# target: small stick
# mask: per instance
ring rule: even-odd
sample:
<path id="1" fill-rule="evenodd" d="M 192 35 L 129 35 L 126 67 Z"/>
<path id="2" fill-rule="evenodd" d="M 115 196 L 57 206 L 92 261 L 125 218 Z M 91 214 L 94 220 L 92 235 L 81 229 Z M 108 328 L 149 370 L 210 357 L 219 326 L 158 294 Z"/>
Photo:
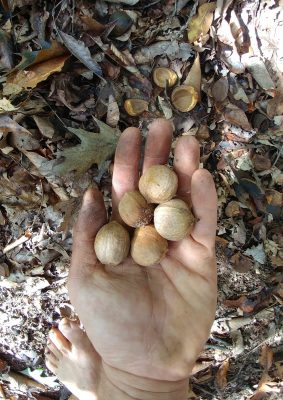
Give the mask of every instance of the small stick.
<path id="1" fill-rule="evenodd" d="M 24 235 L 18 239 L 16 240 L 12 243 L 6 246 L 3 251 L 3 254 L 5 254 L 13 249 L 18 246 L 24 243 L 30 239 L 32 235 L 29 231 L 26 231 Z"/>

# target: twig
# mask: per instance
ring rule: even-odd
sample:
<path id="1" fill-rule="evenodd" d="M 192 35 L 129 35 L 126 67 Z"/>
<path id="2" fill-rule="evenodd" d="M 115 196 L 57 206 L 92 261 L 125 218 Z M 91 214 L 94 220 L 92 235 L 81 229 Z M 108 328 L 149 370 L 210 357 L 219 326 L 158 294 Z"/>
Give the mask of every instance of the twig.
<path id="1" fill-rule="evenodd" d="M 24 235 L 10 244 L 5 247 L 3 251 L 3 254 L 5 254 L 13 249 L 18 246 L 24 243 L 30 239 L 32 235 L 31 233 L 27 231 Z"/>

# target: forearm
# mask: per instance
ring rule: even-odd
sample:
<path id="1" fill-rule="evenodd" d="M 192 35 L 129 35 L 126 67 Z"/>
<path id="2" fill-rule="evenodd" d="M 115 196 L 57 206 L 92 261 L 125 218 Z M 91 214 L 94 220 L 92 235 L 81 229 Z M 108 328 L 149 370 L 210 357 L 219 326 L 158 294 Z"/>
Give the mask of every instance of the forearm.
<path id="1" fill-rule="evenodd" d="M 186 400 L 188 391 L 188 379 L 180 381 L 174 382 L 154 380 L 139 377 L 120 371 L 114 369 L 105 365 L 103 365 L 100 377 L 100 381 L 97 394 L 97 400 L 178 400 Z"/>

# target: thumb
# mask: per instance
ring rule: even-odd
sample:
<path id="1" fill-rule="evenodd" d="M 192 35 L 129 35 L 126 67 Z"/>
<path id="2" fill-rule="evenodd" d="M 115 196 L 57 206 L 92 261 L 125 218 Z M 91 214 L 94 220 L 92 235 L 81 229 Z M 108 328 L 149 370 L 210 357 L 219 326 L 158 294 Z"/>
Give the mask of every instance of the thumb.
<path id="1" fill-rule="evenodd" d="M 82 206 L 76 223 L 73 230 L 73 248 L 71 265 L 71 269 L 70 273 L 74 274 L 74 275 L 83 273 L 84 270 L 94 267 L 97 261 L 94 249 L 94 243 L 95 237 L 98 231 L 107 221 L 107 215 L 102 194 L 97 188 L 92 188 L 87 190 L 83 198 Z"/>

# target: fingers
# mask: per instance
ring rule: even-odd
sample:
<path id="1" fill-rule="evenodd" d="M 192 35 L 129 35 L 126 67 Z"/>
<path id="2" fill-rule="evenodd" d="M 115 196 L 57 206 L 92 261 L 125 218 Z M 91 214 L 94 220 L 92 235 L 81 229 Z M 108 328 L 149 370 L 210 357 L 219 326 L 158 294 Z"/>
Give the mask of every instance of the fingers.
<path id="1" fill-rule="evenodd" d="M 136 128 L 131 127 L 126 129 L 122 134 L 120 138 L 116 149 L 112 182 L 112 202 L 113 210 L 112 214 L 114 219 L 118 212 L 117 209 L 119 201 L 125 192 L 134 190 L 138 187 L 139 171 L 139 166 L 141 147 L 141 138 L 140 131 Z"/>
<path id="2" fill-rule="evenodd" d="M 97 233 L 101 226 L 105 224 L 107 220 L 107 216 L 105 207 L 103 197 L 99 190 L 95 188 L 92 188 L 87 190 L 84 196 L 82 206 L 76 223 L 73 232 L 73 247 L 71 267 L 71 274 L 75 275 L 83 273 L 82 269 L 88 266 L 93 266 L 96 262 L 96 258 L 94 250 L 94 240 Z"/>
<path id="3" fill-rule="evenodd" d="M 194 240 L 210 249 L 213 249 L 215 244 L 216 227 L 217 223 L 217 198 L 215 186 L 212 176 L 207 170 L 200 169 L 193 174 L 191 182 L 191 197 L 193 210 L 194 214 L 198 220 L 191 234 Z"/>
<path id="4" fill-rule="evenodd" d="M 173 129 L 171 122 L 164 119 L 157 119 L 150 125 L 146 142 L 143 166 L 143 173 L 152 165 L 164 164 L 168 162 L 169 155 L 171 146 Z"/>
<path id="5" fill-rule="evenodd" d="M 183 136 L 178 139 L 175 150 L 174 155 L 174 169 L 178 176 L 178 197 L 182 198 L 184 201 L 188 202 L 190 198 L 191 184 L 191 179 L 194 172 L 199 168 L 200 156 L 199 144 L 197 140 L 192 136 Z"/>

